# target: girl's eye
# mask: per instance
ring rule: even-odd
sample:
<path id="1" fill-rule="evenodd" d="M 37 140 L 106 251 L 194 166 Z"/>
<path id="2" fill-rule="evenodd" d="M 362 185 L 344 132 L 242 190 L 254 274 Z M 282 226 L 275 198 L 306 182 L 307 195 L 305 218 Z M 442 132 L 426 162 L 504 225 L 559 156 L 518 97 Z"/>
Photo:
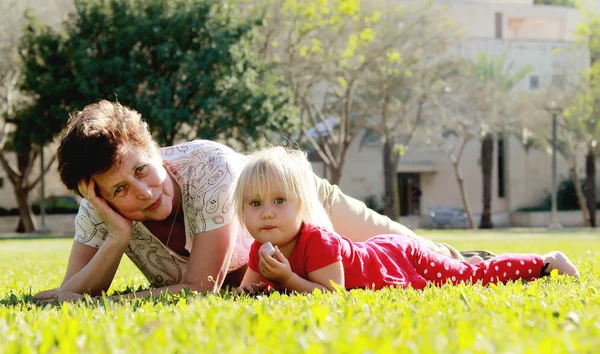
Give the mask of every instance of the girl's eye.
<path id="1" fill-rule="evenodd" d="M 275 204 L 283 204 L 285 200 L 284 198 L 276 198 L 275 200 Z"/>
<path id="2" fill-rule="evenodd" d="M 144 165 L 137 167 L 135 171 L 136 173 L 140 173 L 144 172 L 147 166 L 148 165 Z"/>
<path id="3" fill-rule="evenodd" d="M 255 200 L 253 201 L 251 201 L 250 204 L 251 206 L 256 207 L 260 206 L 260 202 Z"/>
<path id="4" fill-rule="evenodd" d="M 115 196 L 121 193 L 124 189 L 124 187 L 122 186 L 120 186 L 116 188 L 114 192 L 114 194 Z"/>

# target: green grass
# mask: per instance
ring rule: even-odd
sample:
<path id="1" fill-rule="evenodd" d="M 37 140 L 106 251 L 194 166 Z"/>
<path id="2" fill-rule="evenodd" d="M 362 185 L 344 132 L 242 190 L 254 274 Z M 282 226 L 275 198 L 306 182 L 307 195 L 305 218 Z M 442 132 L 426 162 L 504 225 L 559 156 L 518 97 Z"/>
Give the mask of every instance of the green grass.
<path id="1" fill-rule="evenodd" d="M 542 353 L 598 353 L 600 341 L 600 233 L 580 230 L 540 231 L 518 230 L 481 232 L 448 231 L 444 232 L 422 231 L 422 235 L 464 249 L 487 249 L 499 252 L 527 252 L 544 253 L 551 250 L 562 250 L 572 258 L 582 274 L 580 281 L 557 277 L 526 283 L 519 282 L 492 287 L 468 286 L 429 288 L 422 291 L 391 289 L 380 291 L 359 291 L 305 295 L 281 295 L 253 298 L 225 294 L 214 296 L 173 295 L 151 300 L 67 304 L 53 307 L 34 304 L 30 294 L 60 284 L 65 268 L 71 243 L 69 239 L 0 240 L 0 353 L 150 352 L 265 353 L 393 352 Z M 117 290 L 148 285 L 143 276 L 124 258 L 112 288 Z"/>

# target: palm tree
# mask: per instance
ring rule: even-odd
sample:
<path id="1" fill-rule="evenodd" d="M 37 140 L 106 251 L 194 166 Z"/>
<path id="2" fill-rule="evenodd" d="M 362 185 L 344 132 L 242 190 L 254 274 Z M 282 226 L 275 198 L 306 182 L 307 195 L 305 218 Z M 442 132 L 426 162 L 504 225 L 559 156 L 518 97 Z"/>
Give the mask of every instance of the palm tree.
<path id="1" fill-rule="evenodd" d="M 488 56 L 487 52 L 482 52 L 478 56 L 475 62 L 475 66 L 481 80 L 491 96 L 495 92 L 503 94 L 508 93 L 514 89 L 516 85 L 529 75 L 532 70 L 530 66 L 515 68 L 512 62 L 507 64 L 505 55 L 493 57 Z M 491 217 L 491 204 L 492 196 L 491 185 L 493 169 L 494 135 L 495 131 L 503 131 L 503 126 L 491 127 L 483 134 L 481 148 L 481 163 L 483 183 L 483 207 L 479 228 L 493 228 Z M 504 119 L 496 119 L 504 116 L 507 111 L 504 106 L 505 102 L 494 102 L 490 109 L 490 113 L 494 119 L 490 120 L 501 124 Z"/>

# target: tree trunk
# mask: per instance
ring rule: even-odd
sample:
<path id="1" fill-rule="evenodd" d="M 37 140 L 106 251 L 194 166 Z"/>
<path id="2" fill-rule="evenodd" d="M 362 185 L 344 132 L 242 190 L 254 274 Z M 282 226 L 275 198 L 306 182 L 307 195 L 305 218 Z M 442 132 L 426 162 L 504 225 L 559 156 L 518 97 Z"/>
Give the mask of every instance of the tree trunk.
<path id="1" fill-rule="evenodd" d="M 395 142 L 391 139 L 386 139 L 383 148 L 383 158 L 384 180 L 384 214 L 393 220 L 398 220 L 398 210 L 396 201 L 397 197 L 395 194 L 398 188 L 394 186 L 397 182 L 395 158 L 394 157 L 394 146 Z"/>
<path id="2" fill-rule="evenodd" d="M 14 232 L 20 232 L 31 233 L 37 231 L 37 223 L 32 209 L 30 204 L 28 200 L 28 189 L 20 186 L 15 185 L 14 188 L 16 199 L 18 204 L 18 208 L 20 213 L 19 223 L 16 228 Z"/>
<path id="3" fill-rule="evenodd" d="M 460 170 L 458 163 L 453 163 L 455 173 L 461 194 L 462 199 L 464 208 L 467 215 L 470 230 L 471 229 L 477 229 L 468 197 L 466 189 L 464 183 L 464 179 Z"/>
<path id="4" fill-rule="evenodd" d="M 483 194 L 482 198 L 483 206 L 480 223 L 479 227 L 483 229 L 489 229 L 494 228 L 491 219 L 492 184 L 493 162 L 494 142 L 493 135 L 488 133 L 485 136 L 482 141 L 481 150 L 481 162 Z"/>
<path id="5" fill-rule="evenodd" d="M 590 227 L 596 227 L 596 208 L 597 200 L 596 196 L 595 169 L 595 153 L 594 148 L 590 143 L 588 146 L 588 152 L 586 156 L 586 173 L 587 205 L 589 212 Z"/>
<path id="6" fill-rule="evenodd" d="M 332 184 L 338 185 L 339 187 L 339 183 L 341 179 L 341 172 L 339 169 L 332 166 L 328 166 L 329 174 L 329 176 L 327 176 L 327 180 Z"/>
<path id="7" fill-rule="evenodd" d="M 589 209 L 588 209 L 584 195 L 577 168 L 576 156 L 572 156 L 572 160 L 571 167 L 574 185 L 577 198 L 579 206 L 583 216 L 584 224 L 587 228 L 591 226 L 591 221 Z"/>
<path id="8" fill-rule="evenodd" d="M 477 226 L 475 223 L 467 192 L 464 183 L 464 178 L 460 169 L 460 163 L 464 149 L 466 145 L 469 140 L 467 138 L 463 138 L 463 140 L 459 149 L 457 156 L 451 155 L 450 158 L 451 159 L 455 174 L 459 187 L 461 193 L 461 197 L 463 202 L 463 206 L 467 215 L 468 223 L 470 229 L 476 230 Z"/>

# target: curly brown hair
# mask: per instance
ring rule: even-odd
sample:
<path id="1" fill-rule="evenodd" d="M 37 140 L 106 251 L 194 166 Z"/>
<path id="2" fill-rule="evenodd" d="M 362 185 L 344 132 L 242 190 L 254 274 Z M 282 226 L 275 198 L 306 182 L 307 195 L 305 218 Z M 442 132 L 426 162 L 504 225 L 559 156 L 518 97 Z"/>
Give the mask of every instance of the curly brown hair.
<path id="1" fill-rule="evenodd" d="M 159 156 L 158 146 L 153 139 L 146 123 L 138 112 L 119 103 L 104 100 L 88 105 L 82 110 L 71 115 L 66 127 L 60 134 L 60 143 L 57 153 L 60 178 L 66 187 L 80 194 L 77 187 L 79 181 L 85 178 L 89 179 L 95 174 L 107 172 L 113 165 L 119 164 L 123 154 L 133 147 L 140 148 L 152 157 Z"/>

